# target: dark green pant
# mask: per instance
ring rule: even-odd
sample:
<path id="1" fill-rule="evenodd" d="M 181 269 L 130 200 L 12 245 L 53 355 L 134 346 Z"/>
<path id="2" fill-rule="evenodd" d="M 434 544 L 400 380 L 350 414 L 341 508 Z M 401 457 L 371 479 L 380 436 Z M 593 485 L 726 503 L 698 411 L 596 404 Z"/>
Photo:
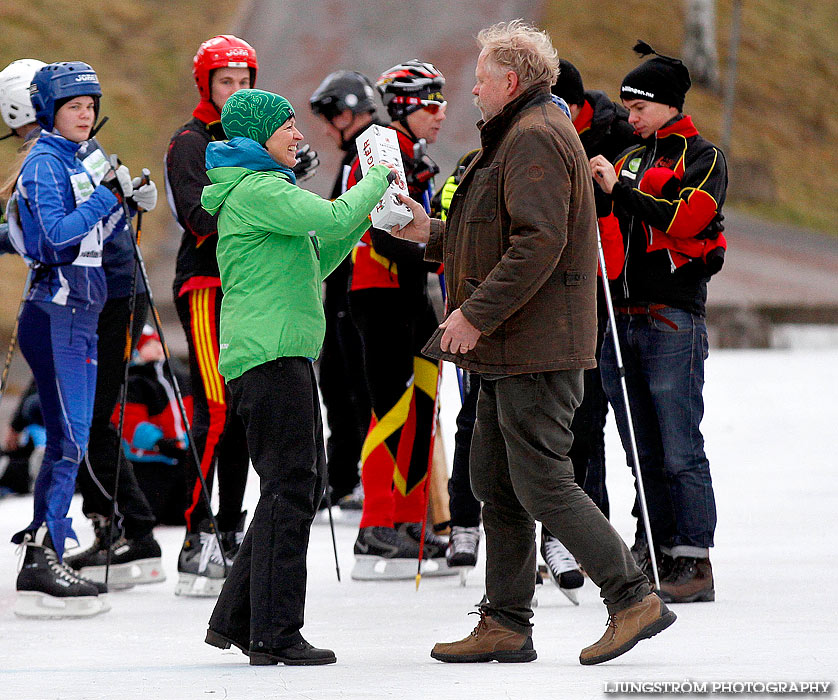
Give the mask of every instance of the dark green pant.
<path id="1" fill-rule="evenodd" d="M 567 456 L 573 437 L 569 426 L 583 393 L 583 371 L 570 370 L 482 379 L 470 460 L 471 484 L 476 497 L 482 501 L 487 554 L 485 611 L 506 627 L 525 634 L 530 634 L 536 565 L 535 520 L 541 521 L 575 556 L 600 591 L 610 613 L 617 612 L 642 599 L 652 590 L 645 576 L 634 563 L 628 548 L 601 512 L 575 482 L 572 464 Z"/>

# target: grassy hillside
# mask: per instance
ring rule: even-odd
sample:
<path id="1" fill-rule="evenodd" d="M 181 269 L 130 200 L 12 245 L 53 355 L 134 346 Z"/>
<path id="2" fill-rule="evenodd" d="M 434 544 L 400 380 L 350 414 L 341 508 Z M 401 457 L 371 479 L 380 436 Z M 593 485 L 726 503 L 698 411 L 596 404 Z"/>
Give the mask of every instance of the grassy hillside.
<path id="1" fill-rule="evenodd" d="M 838 40 L 838 3 L 813 0 L 745 0 L 733 146 L 729 155 L 732 173 L 731 202 L 743 209 L 775 219 L 824 230 L 838 231 Z M 197 96 L 191 76 L 191 59 L 199 42 L 216 33 L 231 31 L 235 12 L 244 0 L 213 4 L 183 0 L 116 0 L 107 4 L 87 0 L 34 0 L 0 4 L 0 67 L 19 57 L 36 57 L 46 61 L 82 59 L 96 67 L 105 91 L 101 111 L 112 119 L 99 135 L 103 144 L 136 171 L 149 166 L 162 194 L 159 209 L 146 218 L 144 248 L 150 264 L 155 260 L 155 242 L 166 232 L 171 220 L 163 199 L 162 158 L 171 132 L 188 117 Z M 680 54 L 683 31 L 683 3 L 654 0 L 544 0 L 543 25 L 549 29 L 561 54 L 578 65 L 588 87 L 602 89 L 616 98 L 620 79 L 638 62 L 630 47 L 642 36 L 663 53 Z M 0 343 L 7 336 L 25 273 L 19 259 L 0 257 Z M 705 135 L 718 143 L 722 124 L 721 96 L 696 87 L 688 94 L 687 109 Z M 723 76 L 726 69 L 732 0 L 718 0 L 718 42 Z M 4 176 L 15 155 L 15 141 L 0 141 L 0 177 Z M 451 10 L 468 13 L 468 2 Z"/>
<path id="2" fill-rule="evenodd" d="M 813 0 L 744 0 L 734 127 L 729 161 L 731 170 L 731 203 L 756 214 L 802 226 L 838 233 L 838 73 L 838 3 Z M 587 88 L 603 89 L 616 99 L 622 77 L 639 62 L 631 49 L 637 37 L 645 39 L 663 54 L 681 54 L 684 20 L 682 3 L 644 0 L 599 0 L 595 2 L 559 2 L 546 0 L 544 22 L 562 56 L 573 62 L 581 71 Z M 695 86 L 688 94 L 685 111 L 692 114 L 701 132 L 718 144 L 723 121 L 721 96 Z M 732 0 L 717 0 L 717 38 L 722 79 L 726 79 Z"/>
<path id="3" fill-rule="evenodd" d="M 169 138 L 177 126 L 186 121 L 198 97 L 191 73 L 191 60 L 200 42 L 217 33 L 229 32 L 239 2 L 207 3 L 184 0 L 139 0 L 103 3 L 86 0 L 31 0 L 0 4 L 0 69 L 17 58 L 30 57 L 49 62 L 63 60 L 84 60 L 96 69 L 103 87 L 102 114 L 111 117 L 98 136 L 106 150 L 117 153 L 134 172 L 148 166 L 159 187 L 160 197 L 157 211 L 147 216 L 144 225 L 146 257 L 153 260 L 154 240 L 164 233 L 171 220 L 163 191 L 162 160 Z M 0 341 L 8 336 L 26 270 L 18 257 L 0 257 Z M 0 178 L 4 178 L 15 156 L 18 140 L 0 141 Z"/>

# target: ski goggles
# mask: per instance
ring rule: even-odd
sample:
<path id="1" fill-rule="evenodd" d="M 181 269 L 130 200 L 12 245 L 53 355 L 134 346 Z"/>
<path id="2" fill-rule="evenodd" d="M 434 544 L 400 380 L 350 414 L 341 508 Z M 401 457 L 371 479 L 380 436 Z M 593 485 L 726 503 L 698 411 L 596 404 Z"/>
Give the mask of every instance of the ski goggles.
<path id="1" fill-rule="evenodd" d="M 447 101 L 442 99 L 442 95 L 438 93 L 439 99 L 425 99 L 409 96 L 394 96 L 391 102 L 395 104 L 412 105 L 416 105 L 432 114 L 436 114 L 441 110 L 446 109 Z"/>

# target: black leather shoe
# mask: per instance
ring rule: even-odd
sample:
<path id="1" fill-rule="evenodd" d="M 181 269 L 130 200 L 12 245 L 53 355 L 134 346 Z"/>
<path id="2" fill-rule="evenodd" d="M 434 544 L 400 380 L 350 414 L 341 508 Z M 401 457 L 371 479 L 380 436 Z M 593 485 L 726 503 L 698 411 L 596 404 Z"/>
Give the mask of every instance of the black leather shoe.
<path id="1" fill-rule="evenodd" d="M 229 649 L 231 645 L 236 647 L 242 651 L 245 655 L 248 655 L 248 644 L 236 641 L 230 637 L 226 636 L 211 629 L 208 629 L 206 634 L 205 641 L 206 644 L 222 649 Z"/>
<path id="2" fill-rule="evenodd" d="M 296 644 L 282 649 L 272 650 L 251 647 L 249 653 L 250 665 L 258 666 L 283 664 L 288 665 L 322 665 L 336 663 L 336 657 L 334 652 L 328 649 L 320 649 L 314 647 L 306 641 L 302 640 Z"/>

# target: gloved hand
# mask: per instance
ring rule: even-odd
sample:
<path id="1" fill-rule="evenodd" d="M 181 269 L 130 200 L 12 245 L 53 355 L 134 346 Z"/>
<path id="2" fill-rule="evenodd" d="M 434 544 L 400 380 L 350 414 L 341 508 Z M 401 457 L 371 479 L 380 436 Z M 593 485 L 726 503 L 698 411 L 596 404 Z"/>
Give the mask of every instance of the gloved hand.
<path id="1" fill-rule="evenodd" d="M 317 152 L 311 149 L 309 145 L 306 144 L 296 150 L 297 163 L 292 169 L 298 181 L 302 182 L 314 176 L 320 163 Z"/>
<path id="2" fill-rule="evenodd" d="M 156 184 L 150 180 L 146 183 L 142 185 L 142 178 L 136 177 L 132 180 L 133 192 L 132 199 L 136 208 L 146 211 L 152 211 L 156 206 L 158 196 Z"/>
<path id="3" fill-rule="evenodd" d="M 147 450 L 152 450 L 156 448 L 157 443 L 164 435 L 163 431 L 157 426 L 148 422 L 140 422 L 136 426 L 132 440 L 133 446 L 138 449 Z"/>
<path id="4" fill-rule="evenodd" d="M 120 165 L 108 173 L 103 180 L 102 184 L 109 188 L 117 197 L 121 202 L 133 195 L 133 185 L 128 168 L 124 165 Z"/>

